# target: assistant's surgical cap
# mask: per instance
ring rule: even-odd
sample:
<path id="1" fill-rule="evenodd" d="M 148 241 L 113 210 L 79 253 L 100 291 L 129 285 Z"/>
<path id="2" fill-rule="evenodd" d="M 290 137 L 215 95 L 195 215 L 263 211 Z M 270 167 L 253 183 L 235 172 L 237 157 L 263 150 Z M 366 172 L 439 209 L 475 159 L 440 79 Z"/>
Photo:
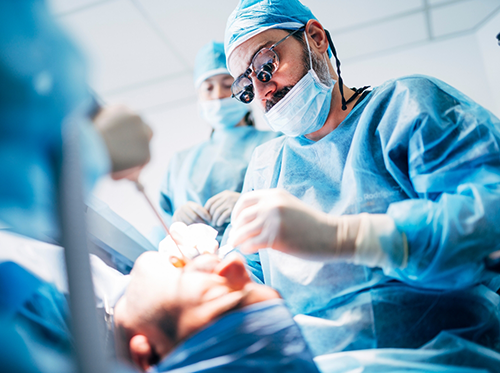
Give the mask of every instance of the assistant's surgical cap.
<path id="1" fill-rule="evenodd" d="M 224 44 L 219 42 L 211 41 L 200 49 L 195 59 L 194 78 L 195 87 L 198 88 L 203 81 L 215 75 L 224 74 L 230 74 L 226 66 L 226 60 L 224 50 Z"/>
<path id="2" fill-rule="evenodd" d="M 306 24 L 311 19 L 317 19 L 311 11 L 297 0 L 240 0 L 239 4 L 229 17 L 226 27 L 225 34 L 225 49 L 227 60 L 228 61 L 234 49 L 254 36 L 269 29 L 288 29 L 293 30 L 298 29 Z"/>

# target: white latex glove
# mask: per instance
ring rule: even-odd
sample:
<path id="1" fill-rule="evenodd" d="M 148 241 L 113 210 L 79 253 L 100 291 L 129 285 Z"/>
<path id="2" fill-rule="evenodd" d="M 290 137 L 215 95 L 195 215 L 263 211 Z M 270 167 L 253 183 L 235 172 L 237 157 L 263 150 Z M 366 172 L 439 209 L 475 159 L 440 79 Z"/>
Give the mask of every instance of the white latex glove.
<path id="1" fill-rule="evenodd" d="M 209 212 L 205 208 L 194 202 L 190 201 L 178 208 L 174 213 L 172 220 L 174 222 L 182 222 L 188 225 L 196 223 L 205 223 L 210 224 L 211 218 Z"/>
<path id="2" fill-rule="evenodd" d="M 383 214 L 371 214 L 349 215 L 337 217 L 315 210 L 287 192 L 279 189 L 250 192 L 242 195 L 234 208 L 232 216 L 232 229 L 229 234 L 228 244 L 234 247 L 238 246 L 243 253 L 255 252 L 263 248 L 270 248 L 294 255 L 312 257 L 327 257 L 372 267 L 386 267 L 393 268 L 406 266 L 408 252 L 405 236 L 398 232 L 391 217 Z"/>
<path id="3" fill-rule="evenodd" d="M 208 211 L 211 216 L 211 226 L 222 226 L 225 222 L 229 220 L 233 209 L 240 196 L 240 193 L 232 191 L 226 190 L 210 198 L 206 203 L 204 207 Z"/>
<path id="4" fill-rule="evenodd" d="M 138 115 L 123 106 L 110 106 L 101 110 L 94 119 L 94 123 L 104 140 L 109 153 L 112 165 L 112 172 L 114 173 L 144 165 L 150 160 L 150 153 L 149 144 L 152 134 L 150 127 L 146 125 Z"/>
<path id="5" fill-rule="evenodd" d="M 170 235 L 160 242 L 159 247 L 159 252 L 167 254 L 171 256 L 182 257 L 182 253 L 179 252 L 178 245 L 185 255 L 192 258 L 198 254 L 208 253 L 215 254 L 218 248 L 218 243 L 216 239 L 218 232 L 213 228 L 204 224 L 193 224 L 188 226 L 181 222 L 176 222 L 171 225 L 170 230 Z"/>

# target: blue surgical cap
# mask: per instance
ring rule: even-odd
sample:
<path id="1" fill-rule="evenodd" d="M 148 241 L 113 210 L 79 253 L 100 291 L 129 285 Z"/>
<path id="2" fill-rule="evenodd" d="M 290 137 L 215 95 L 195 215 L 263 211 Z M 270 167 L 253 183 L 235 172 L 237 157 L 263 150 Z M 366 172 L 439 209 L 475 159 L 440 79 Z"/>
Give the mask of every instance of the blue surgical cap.
<path id="1" fill-rule="evenodd" d="M 194 78 L 195 87 L 198 88 L 203 81 L 215 75 L 222 74 L 230 74 L 226 66 L 226 60 L 224 50 L 224 44 L 219 42 L 211 41 L 200 49 L 195 59 Z"/>
<path id="2" fill-rule="evenodd" d="M 227 60 L 228 61 L 234 49 L 254 36 L 269 29 L 277 28 L 294 30 L 304 26 L 311 19 L 317 19 L 309 9 L 297 0 L 240 0 L 239 4 L 229 17 L 226 27 L 225 34 L 225 49 Z"/>

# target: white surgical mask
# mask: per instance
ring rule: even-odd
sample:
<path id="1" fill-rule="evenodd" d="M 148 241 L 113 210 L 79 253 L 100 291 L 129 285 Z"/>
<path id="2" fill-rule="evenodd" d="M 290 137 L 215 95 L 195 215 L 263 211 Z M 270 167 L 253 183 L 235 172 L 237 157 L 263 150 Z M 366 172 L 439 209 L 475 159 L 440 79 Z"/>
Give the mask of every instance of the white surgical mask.
<path id="1" fill-rule="evenodd" d="M 333 88 L 336 81 L 332 79 L 332 84 L 326 85 L 321 82 L 316 73 L 312 68 L 312 59 L 307 37 L 305 34 L 306 42 L 309 50 L 310 64 L 311 67 L 307 74 L 275 105 L 265 114 L 265 118 L 272 129 L 293 137 L 302 136 L 319 130 L 324 124 L 329 113 Z"/>
<path id="2" fill-rule="evenodd" d="M 200 111 L 200 115 L 216 130 L 235 127 L 249 110 L 249 106 L 233 98 L 225 98 L 223 99 L 219 99 L 199 102 Z"/>

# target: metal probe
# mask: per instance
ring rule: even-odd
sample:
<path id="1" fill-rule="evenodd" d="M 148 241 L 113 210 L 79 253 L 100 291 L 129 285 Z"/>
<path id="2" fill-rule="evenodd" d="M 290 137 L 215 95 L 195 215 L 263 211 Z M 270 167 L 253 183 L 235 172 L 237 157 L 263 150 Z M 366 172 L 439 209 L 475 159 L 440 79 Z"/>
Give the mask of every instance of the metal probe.
<path id="1" fill-rule="evenodd" d="M 132 181 L 135 183 L 137 189 L 144 197 L 153 211 L 155 215 L 160 222 L 162 226 L 166 232 L 172 239 L 174 243 L 183 257 L 183 259 L 187 262 L 191 260 L 183 251 L 180 247 L 175 238 L 171 235 L 169 230 L 166 224 L 157 210 L 154 205 L 149 198 L 145 191 L 145 190 L 144 186 L 137 180 Z"/>

